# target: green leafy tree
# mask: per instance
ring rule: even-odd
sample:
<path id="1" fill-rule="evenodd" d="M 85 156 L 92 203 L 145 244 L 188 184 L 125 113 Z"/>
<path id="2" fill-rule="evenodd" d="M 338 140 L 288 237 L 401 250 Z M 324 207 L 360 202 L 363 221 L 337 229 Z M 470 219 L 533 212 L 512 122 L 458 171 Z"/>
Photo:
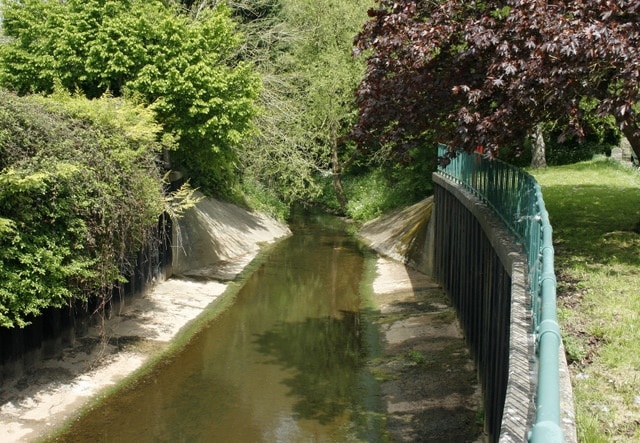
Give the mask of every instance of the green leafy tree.
<path id="1" fill-rule="evenodd" d="M 304 67 L 302 71 L 304 79 L 308 79 L 307 95 L 308 99 L 304 125 L 310 130 L 313 136 L 310 144 L 317 153 L 322 168 L 330 167 L 336 196 L 343 211 L 348 203 L 342 187 L 341 176 L 346 162 L 348 163 L 352 153 L 340 140 L 355 120 L 356 114 L 354 91 L 364 72 L 364 66 L 357 60 L 352 57 L 352 41 L 358 25 L 364 20 L 366 8 L 370 5 L 369 1 L 335 3 L 330 1 L 324 2 L 306 0 L 294 2 L 305 6 L 295 8 L 294 18 L 302 25 L 302 29 L 309 29 L 308 34 L 297 50 L 297 54 Z"/>
<path id="2" fill-rule="evenodd" d="M 256 119 L 256 136 L 246 146 L 242 161 L 248 178 L 252 177 L 272 188 L 286 200 L 313 199 L 322 191 L 318 178 L 324 175 L 333 175 L 337 192 L 340 196 L 340 177 L 344 163 L 351 155 L 349 147 L 341 143 L 341 138 L 355 117 L 354 90 L 363 73 L 363 62 L 351 57 L 353 39 L 365 20 L 370 1 L 288 0 L 256 0 L 239 2 L 235 6 L 236 16 L 241 18 L 243 31 L 250 36 L 239 55 L 254 61 L 262 75 L 264 88 L 261 98 L 263 111 Z"/>
<path id="3" fill-rule="evenodd" d="M 205 192 L 222 194 L 228 193 L 234 182 L 236 162 L 236 148 L 250 129 L 261 82 L 248 64 L 234 58 L 235 51 L 241 40 L 235 29 L 228 8 L 221 3 L 203 10 L 197 16 L 181 13 L 182 9 L 175 6 L 169 7 L 162 0 L 70 0 L 63 2 L 35 0 L 5 0 L 3 9 L 5 34 L 13 39 L 0 47 L 0 84 L 22 94 L 37 92 L 52 93 L 58 85 L 71 92 L 80 91 L 88 97 L 99 97 L 106 93 L 116 96 L 124 95 L 151 106 L 165 131 L 177 138 L 179 148 L 171 155 L 174 166 L 185 170 Z"/>

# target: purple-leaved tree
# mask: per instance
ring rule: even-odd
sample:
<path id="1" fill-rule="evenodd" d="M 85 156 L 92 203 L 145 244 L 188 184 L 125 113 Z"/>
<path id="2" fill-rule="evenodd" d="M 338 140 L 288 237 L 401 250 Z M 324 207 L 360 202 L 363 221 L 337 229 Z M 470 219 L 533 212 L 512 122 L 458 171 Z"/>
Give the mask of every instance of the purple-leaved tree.
<path id="1" fill-rule="evenodd" d="M 350 134 L 366 151 L 391 146 L 398 155 L 429 139 L 471 152 L 481 145 L 488 154 L 495 154 L 501 147 L 519 145 L 542 121 L 556 121 L 564 123 L 565 135 L 582 136 L 585 117 L 612 116 L 629 141 L 635 153 L 640 157 L 640 136 L 638 112 L 640 65 L 640 0 L 582 0 L 560 1 L 530 0 L 490 1 L 447 0 L 443 1 L 379 0 L 378 8 L 368 11 L 371 17 L 356 40 L 357 51 L 366 55 L 368 65 L 365 77 L 358 88 L 359 120 Z"/>

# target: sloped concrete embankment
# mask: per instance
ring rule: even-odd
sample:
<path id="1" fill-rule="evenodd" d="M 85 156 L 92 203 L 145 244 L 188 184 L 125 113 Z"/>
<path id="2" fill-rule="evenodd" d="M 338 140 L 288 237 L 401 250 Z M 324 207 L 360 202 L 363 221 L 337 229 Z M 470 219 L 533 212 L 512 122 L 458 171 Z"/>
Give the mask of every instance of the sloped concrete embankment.
<path id="1" fill-rule="evenodd" d="M 255 256 L 262 246 L 290 234 L 288 227 L 263 214 L 249 212 L 235 205 L 212 199 L 203 199 L 191 210 L 186 213 L 174 231 L 174 254 L 172 274 L 177 276 L 199 278 L 211 278 L 219 280 L 233 279 Z"/>
<path id="2" fill-rule="evenodd" d="M 392 309 L 385 297 L 390 297 L 395 305 L 401 304 L 402 297 L 395 296 L 394 291 L 401 289 L 394 284 L 409 279 L 412 289 L 420 288 L 419 278 L 410 277 L 415 269 L 432 276 L 433 266 L 434 225 L 429 223 L 434 201 L 427 199 L 411 207 L 381 219 L 375 220 L 364 226 L 360 233 L 382 256 L 378 261 L 378 273 L 374 288 L 380 312 L 384 316 L 386 310 Z M 511 323 L 512 337 L 510 354 L 513 359 L 519 358 L 524 363 L 516 364 L 510 373 L 503 429 L 518 435 L 525 435 L 532 422 L 528 405 L 533 401 L 531 374 L 528 363 L 532 356 L 529 346 L 530 340 L 530 313 L 527 307 L 526 295 L 521 291 L 512 299 L 511 314 L 512 318 L 525 319 Z M 560 372 L 560 390 L 563 437 L 566 442 L 577 442 L 572 390 L 563 347 L 559 348 Z M 493 236 L 492 244 L 497 245 L 513 244 L 507 238 L 509 234 L 498 234 L 492 231 L 505 231 L 495 226 L 502 226 L 490 214 L 488 209 L 476 209 L 483 205 L 475 204 L 474 209 L 475 216 L 482 218 L 483 226 L 488 226 L 489 234 Z M 477 395 L 470 399 L 470 407 L 476 407 L 479 412 L 481 408 L 480 387 L 477 385 Z M 522 288 L 526 286 L 523 272 L 519 271 L 514 278 L 514 285 Z M 387 402 L 390 412 L 393 407 L 394 397 L 387 394 Z M 387 353 L 391 352 L 390 339 L 391 335 L 387 333 Z M 501 235 L 505 237 L 501 240 L 496 240 Z M 387 328 L 393 330 L 393 324 Z M 511 249 L 503 246 L 505 251 Z"/>
<path id="3" fill-rule="evenodd" d="M 116 384 L 134 372 L 169 345 L 186 325 L 198 316 L 223 294 L 231 280 L 255 257 L 262 245 L 273 242 L 290 234 L 288 227 L 262 214 L 251 213 L 233 205 L 211 199 L 202 199 L 194 209 L 188 211 L 177 227 L 174 236 L 173 278 L 159 283 L 143 296 L 135 298 L 120 306 L 118 314 L 92 327 L 58 358 L 45 360 L 42 364 L 19 377 L 5 382 L 0 387 L 0 439 L 3 443 L 36 441 L 71 417 L 103 390 Z"/>

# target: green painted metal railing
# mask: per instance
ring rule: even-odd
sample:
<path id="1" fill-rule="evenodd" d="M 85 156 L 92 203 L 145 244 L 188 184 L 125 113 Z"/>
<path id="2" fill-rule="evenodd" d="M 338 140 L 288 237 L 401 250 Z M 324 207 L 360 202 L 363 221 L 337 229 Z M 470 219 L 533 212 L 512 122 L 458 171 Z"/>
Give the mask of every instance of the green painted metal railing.
<path id="1" fill-rule="evenodd" d="M 501 161 L 486 159 L 480 154 L 459 153 L 450 163 L 439 171 L 465 188 L 488 205 L 512 233 L 528 258 L 528 279 L 532 305 L 533 331 L 536 337 L 536 351 L 538 359 L 538 375 L 536 391 L 536 420 L 529 434 L 529 441 L 534 443 L 563 442 L 563 435 L 560 423 L 559 349 L 561 342 L 560 330 L 557 322 L 556 299 L 556 281 L 554 269 L 554 252 L 552 242 L 552 230 L 540 187 L 533 177 L 524 171 Z M 440 156 L 446 154 L 446 148 L 440 147 Z"/>

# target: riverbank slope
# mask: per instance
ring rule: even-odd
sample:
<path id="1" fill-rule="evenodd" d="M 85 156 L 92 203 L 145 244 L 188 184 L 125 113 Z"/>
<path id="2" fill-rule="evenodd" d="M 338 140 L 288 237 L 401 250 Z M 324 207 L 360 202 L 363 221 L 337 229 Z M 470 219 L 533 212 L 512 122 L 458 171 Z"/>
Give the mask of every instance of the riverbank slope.
<path id="1" fill-rule="evenodd" d="M 210 209 L 201 205 L 184 228 L 182 258 L 198 264 L 174 268 L 183 275 L 158 284 L 153 290 L 124 307 L 120 315 L 92 328 L 91 334 L 82 338 L 59 359 L 49 360 L 41 367 L 2 387 L 0 393 L 0 433 L 3 442 L 32 442 L 54 430 L 107 389 L 116 385 L 168 347 L 179 331 L 226 291 L 230 279 L 253 259 L 261 242 L 269 242 L 288 234 L 286 227 L 249 215 L 244 226 L 242 212 L 236 208 L 214 202 Z M 394 441 L 475 441 L 481 432 L 480 397 L 473 364 L 461 334 L 454 310 L 439 287 L 423 274 L 405 265 L 407 251 L 421 252 L 414 238 L 423 236 L 430 203 L 426 201 L 418 205 L 366 225 L 360 233 L 379 252 L 373 289 L 374 319 L 384 338 L 383 355 L 372 363 L 371 369 L 382 384 L 382 392 L 387 410 L 387 428 Z M 207 254 L 199 255 L 208 240 L 200 237 L 207 232 L 222 242 L 227 238 L 226 246 L 209 246 L 220 253 L 216 266 L 201 262 Z M 247 242 L 247 253 L 238 245 Z M 225 252 L 232 243 L 234 252 Z"/>

